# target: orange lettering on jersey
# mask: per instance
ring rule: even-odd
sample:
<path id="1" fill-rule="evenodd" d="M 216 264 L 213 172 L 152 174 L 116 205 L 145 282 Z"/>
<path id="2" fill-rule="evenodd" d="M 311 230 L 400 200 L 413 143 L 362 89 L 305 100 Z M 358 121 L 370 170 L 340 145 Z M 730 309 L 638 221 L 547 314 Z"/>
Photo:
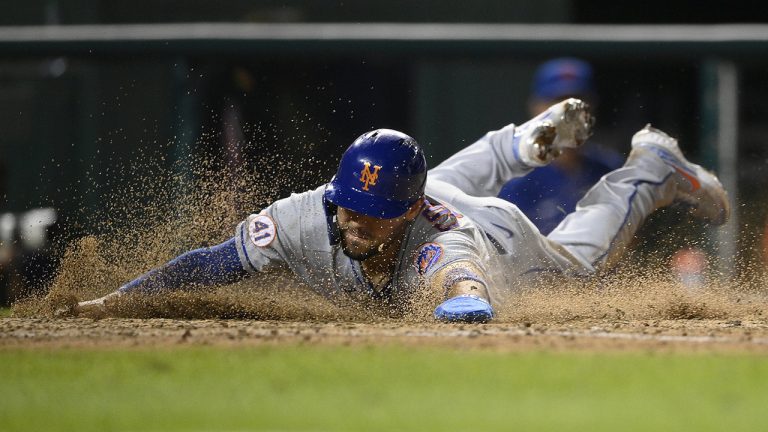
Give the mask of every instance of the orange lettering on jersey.
<path id="1" fill-rule="evenodd" d="M 368 191 L 370 186 L 375 186 L 378 178 L 378 173 L 381 167 L 382 166 L 374 165 L 374 169 L 372 173 L 370 169 L 371 166 L 369 162 L 364 162 L 364 167 L 361 173 L 360 181 L 363 183 L 363 190 Z"/>

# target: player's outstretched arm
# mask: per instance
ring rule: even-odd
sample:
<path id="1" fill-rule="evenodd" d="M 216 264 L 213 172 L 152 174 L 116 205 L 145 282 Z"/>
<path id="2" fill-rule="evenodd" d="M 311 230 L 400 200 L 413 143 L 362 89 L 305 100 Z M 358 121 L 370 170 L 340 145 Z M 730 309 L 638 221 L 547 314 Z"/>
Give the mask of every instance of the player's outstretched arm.
<path id="1" fill-rule="evenodd" d="M 162 266 L 142 275 L 119 288 L 121 293 L 136 292 L 150 294 L 181 289 L 192 286 L 202 286 L 221 285 L 233 283 L 243 278 L 248 274 L 243 268 L 238 255 L 234 238 L 216 246 L 196 249 L 185 253 L 175 258 Z"/>
<path id="2" fill-rule="evenodd" d="M 125 293 L 133 292 L 150 294 L 187 288 L 193 286 L 204 286 L 221 285 L 233 283 L 243 278 L 248 274 L 243 268 L 238 255 L 234 238 L 213 247 L 200 248 L 184 253 L 165 264 L 148 272 L 125 284 L 116 291 L 98 299 L 81 302 L 77 305 L 81 308 L 103 307 L 106 302 Z"/>

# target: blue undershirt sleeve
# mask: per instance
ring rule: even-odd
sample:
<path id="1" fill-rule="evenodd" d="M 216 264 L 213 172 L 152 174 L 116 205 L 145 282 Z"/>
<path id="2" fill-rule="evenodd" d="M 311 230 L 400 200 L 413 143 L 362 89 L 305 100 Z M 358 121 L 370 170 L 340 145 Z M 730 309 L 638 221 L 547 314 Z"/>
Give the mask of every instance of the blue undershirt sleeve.
<path id="1" fill-rule="evenodd" d="M 191 288 L 195 286 L 204 286 L 221 285 L 233 283 L 247 276 L 248 272 L 244 270 L 238 255 L 235 243 L 235 237 L 223 243 L 212 247 L 200 248 L 184 253 L 165 264 L 144 274 L 120 287 L 119 291 L 123 293 L 135 292 L 149 294 Z"/>

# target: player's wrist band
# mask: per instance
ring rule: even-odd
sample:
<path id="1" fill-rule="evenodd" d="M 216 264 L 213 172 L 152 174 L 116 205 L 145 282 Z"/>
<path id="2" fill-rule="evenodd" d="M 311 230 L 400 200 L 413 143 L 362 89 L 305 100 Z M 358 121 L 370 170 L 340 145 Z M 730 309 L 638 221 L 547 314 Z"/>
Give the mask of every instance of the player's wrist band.
<path id="1" fill-rule="evenodd" d="M 475 294 L 462 294 L 451 298 L 471 298 L 477 300 L 478 300 L 489 305 L 491 304 L 488 300 L 482 297 Z"/>
<path id="2" fill-rule="evenodd" d="M 443 284 L 443 288 L 447 291 L 454 285 L 459 282 L 466 281 L 472 281 L 477 282 L 481 284 L 487 289 L 487 285 L 483 278 L 471 270 L 459 268 L 455 268 L 448 271 L 445 277 Z"/>

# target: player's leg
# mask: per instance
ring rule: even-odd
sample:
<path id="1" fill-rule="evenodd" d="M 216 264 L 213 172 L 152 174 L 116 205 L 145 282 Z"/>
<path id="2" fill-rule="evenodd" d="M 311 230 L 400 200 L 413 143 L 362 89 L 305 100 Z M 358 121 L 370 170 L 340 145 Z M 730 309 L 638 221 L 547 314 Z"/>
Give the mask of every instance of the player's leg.
<path id="1" fill-rule="evenodd" d="M 596 268 L 609 266 L 619 258 L 643 221 L 656 209 L 677 202 L 690 206 L 693 215 L 714 225 L 724 224 L 728 217 L 730 209 L 727 194 L 716 177 L 699 166 L 687 161 L 680 151 L 676 140 L 649 125 L 637 133 L 632 140 L 632 151 L 624 166 L 604 176 L 585 196 L 579 203 L 575 212 L 570 214 L 547 238 L 562 246 L 586 266 Z"/>
<path id="2" fill-rule="evenodd" d="M 513 203 L 497 197 L 477 197 L 465 193 L 457 187 L 441 181 L 428 182 L 427 194 L 457 210 L 479 225 L 502 255 L 508 259 L 516 269 L 512 271 L 517 277 L 521 273 L 529 272 L 534 267 L 549 271 L 584 274 L 592 271 L 591 267 L 584 269 L 580 260 L 573 257 L 562 247 L 541 234 L 535 224 Z"/>
<path id="3" fill-rule="evenodd" d="M 536 167 L 548 164 L 565 148 L 580 146 L 590 135 L 593 122 L 588 105 L 578 99 L 569 99 L 553 106 L 533 119 L 519 126 L 511 124 L 497 131 L 489 132 L 481 139 L 452 156 L 428 172 L 428 178 L 441 181 L 455 186 L 471 196 L 497 196 L 502 186 L 511 179 L 526 174 Z"/>

